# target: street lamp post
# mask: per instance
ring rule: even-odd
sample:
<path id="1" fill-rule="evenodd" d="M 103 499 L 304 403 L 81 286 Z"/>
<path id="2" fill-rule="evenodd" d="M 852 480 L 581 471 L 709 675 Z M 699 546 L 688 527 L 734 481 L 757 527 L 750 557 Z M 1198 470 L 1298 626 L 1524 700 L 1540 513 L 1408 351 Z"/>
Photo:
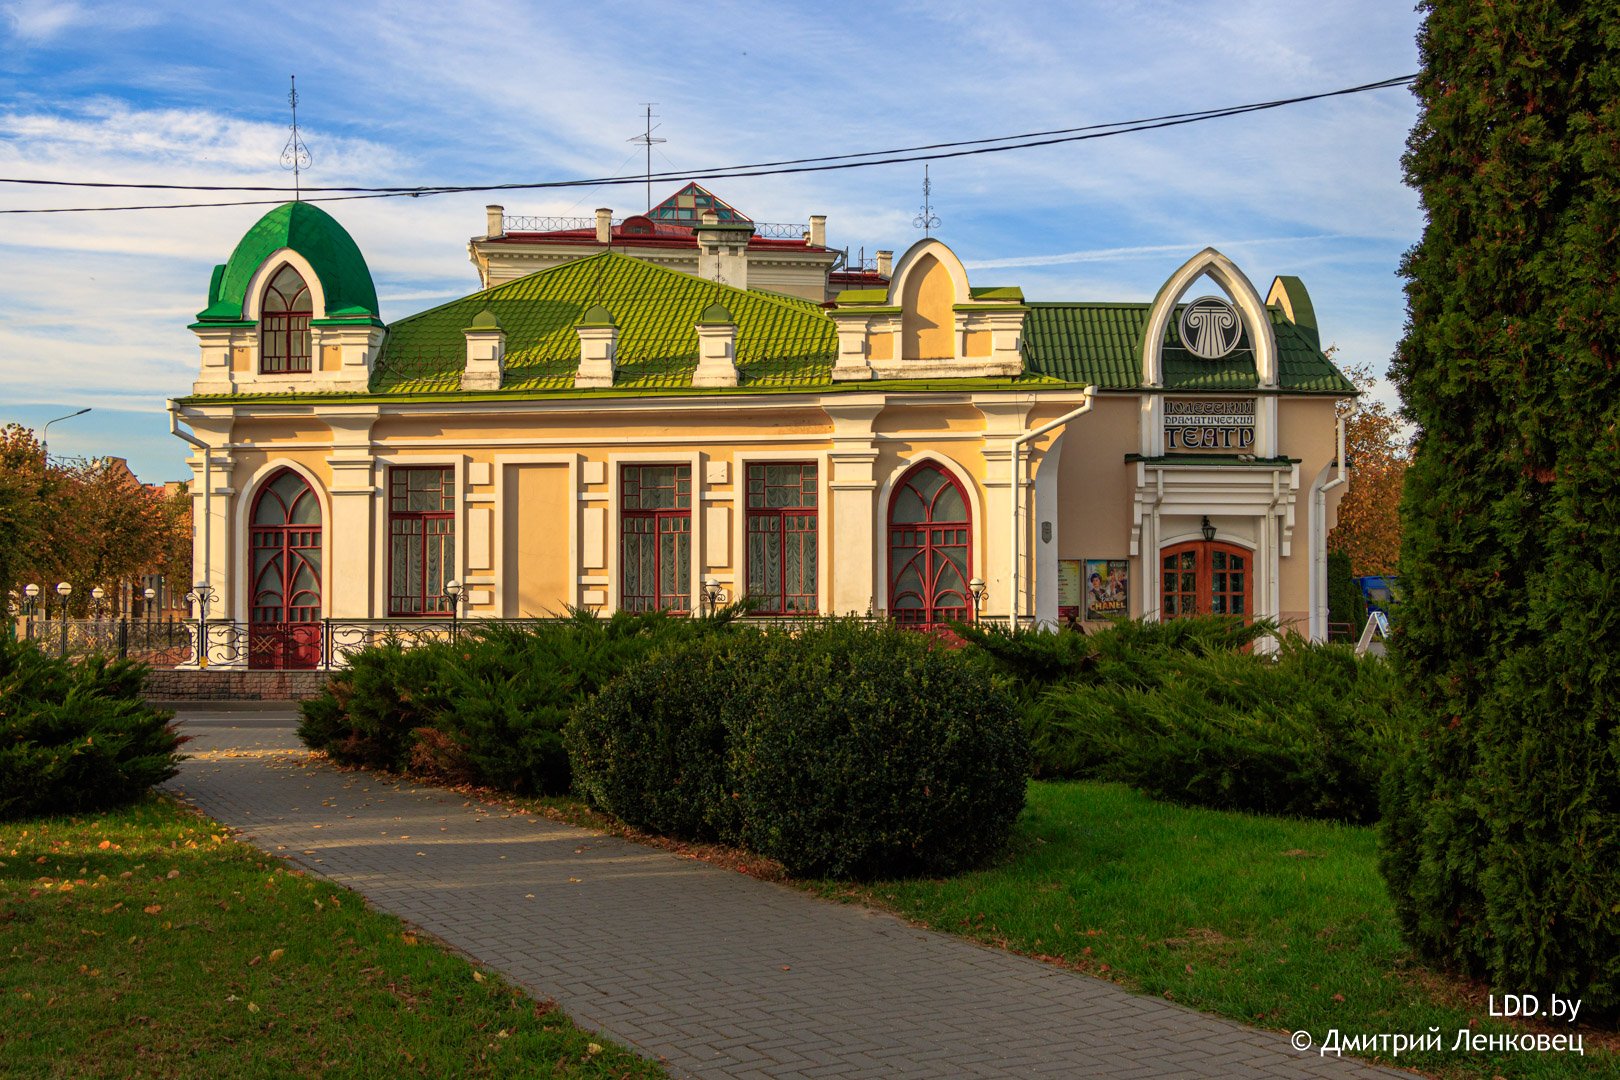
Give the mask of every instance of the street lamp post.
<path id="1" fill-rule="evenodd" d="M 978 623 L 980 616 L 980 609 L 987 592 L 987 587 L 983 579 L 976 577 L 969 582 L 969 589 L 974 607 L 974 622 Z"/>
<path id="2" fill-rule="evenodd" d="M 214 598 L 214 590 L 207 582 L 199 582 L 194 585 L 192 590 L 186 594 L 185 599 L 196 607 L 198 623 L 198 636 L 196 654 L 198 668 L 206 668 L 208 664 L 207 611 Z"/>
<path id="3" fill-rule="evenodd" d="M 444 584 L 444 595 L 449 598 L 451 605 L 451 640 L 453 644 L 458 639 L 458 625 L 461 601 L 465 593 L 465 588 L 459 581 L 452 579 Z"/>
<path id="4" fill-rule="evenodd" d="M 709 616 L 715 614 L 723 591 L 717 577 L 710 575 L 705 578 L 703 585 L 703 597 Z"/>
<path id="5" fill-rule="evenodd" d="M 25 628 L 27 639 L 32 640 L 34 636 L 34 617 L 41 591 L 40 586 L 31 582 L 24 587 L 25 607 Z"/>
<path id="6" fill-rule="evenodd" d="M 60 646 L 59 655 L 64 658 L 66 657 L 68 639 L 68 610 L 69 598 L 73 590 L 71 584 L 65 581 L 57 584 L 55 590 L 60 599 Z"/>
<path id="7" fill-rule="evenodd" d="M 48 466 L 48 429 L 52 424 L 74 418 L 92 411 L 91 407 L 86 407 L 75 412 L 48 421 L 41 430 L 41 438 L 42 460 L 44 464 Z"/>

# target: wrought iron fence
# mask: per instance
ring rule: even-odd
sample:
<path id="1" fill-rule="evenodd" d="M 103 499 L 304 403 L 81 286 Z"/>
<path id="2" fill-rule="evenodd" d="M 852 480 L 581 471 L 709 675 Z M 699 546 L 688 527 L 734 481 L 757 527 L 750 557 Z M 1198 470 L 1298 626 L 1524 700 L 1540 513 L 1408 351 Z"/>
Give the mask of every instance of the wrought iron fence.
<path id="1" fill-rule="evenodd" d="M 754 235 L 763 238 L 772 238 L 802 240 L 809 231 L 809 224 L 795 223 L 754 222 Z"/>
<path id="2" fill-rule="evenodd" d="M 596 221 L 594 217 L 579 217 L 516 215 L 503 215 L 503 232 L 542 232 L 584 229 L 594 229 Z M 616 226 L 623 223 L 623 217 L 611 218 L 611 224 Z"/>
<path id="3" fill-rule="evenodd" d="M 174 619 L 87 618 L 83 619 L 24 616 L 17 624 L 19 636 L 36 642 L 49 654 L 78 660 L 91 655 L 135 659 L 155 667 L 173 667 L 191 662 L 195 653 L 195 629 L 192 623 Z"/>

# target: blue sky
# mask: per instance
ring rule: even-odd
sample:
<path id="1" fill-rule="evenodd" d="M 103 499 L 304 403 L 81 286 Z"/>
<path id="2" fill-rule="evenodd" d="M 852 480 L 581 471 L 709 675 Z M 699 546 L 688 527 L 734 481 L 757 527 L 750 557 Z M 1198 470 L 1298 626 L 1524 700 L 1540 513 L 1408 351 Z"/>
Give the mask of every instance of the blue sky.
<path id="1" fill-rule="evenodd" d="M 642 102 L 659 103 L 655 172 L 901 146 L 1113 121 L 1329 90 L 1415 72 L 1418 16 L 1404 5 L 1360 0 L 1191 2 L 945 3 L 415 3 L 221 5 L 15 0 L 0 3 L 0 176 L 112 181 L 289 184 L 278 160 L 287 137 L 287 75 L 298 75 L 301 129 L 314 160 L 308 184 L 369 186 L 550 180 L 634 172 Z M 1384 369 L 1405 321 L 1397 263 L 1423 226 L 1416 194 L 1402 185 L 1399 160 L 1417 109 L 1404 87 L 1161 131 L 1041 149 L 936 162 L 931 169 L 939 235 L 963 257 L 974 285 L 1016 284 L 1038 300 L 1147 300 L 1185 259 L 1207 244 L 1221 248 L 1263 289 L 1277 273 L 1302 276 L 1341 359 Z M 199 352 L 187 325 L 203 305 L 210 272 L 265 208 L 0 216 L 0 420 L 34 425 L 89 404 L 94 412 L 51 429 L 52 453 L 125 456 L 145 481 L 184 477 L 182 444 L 168 435 L 163 399 L 189 392 Z M 465 242 L 483 231 L 485 202 L 503 201 L 508 213 L 587 215 L 597 206 L 641 210 L 640 187 L 328 203 L 367 255 L 388 321 L 476 289 Z M 798 222 L 825 212 L 833 245 L 902 251 L 916 239 L 922 166 L 911 164 L 839 172 L 715 181 L 708 186 L 756 220 Z M 119 204 L 134 193 L 0 186 L 0 208 Z"/>

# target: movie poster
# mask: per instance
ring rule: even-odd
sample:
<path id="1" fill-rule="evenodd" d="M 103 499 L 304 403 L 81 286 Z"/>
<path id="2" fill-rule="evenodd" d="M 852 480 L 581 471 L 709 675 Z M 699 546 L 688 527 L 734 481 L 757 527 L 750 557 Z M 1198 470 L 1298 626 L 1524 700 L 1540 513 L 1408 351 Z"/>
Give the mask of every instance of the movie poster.
<path id="1" fill-rule="evenodd" d="M 1127 617 L 1129 608 L 1128 559 L 1089 559 L 1084 561 L 1084 579 L 1081 583 L 1084 595 L 1085 617 L 1087 621 L 1117 619 Z"/>

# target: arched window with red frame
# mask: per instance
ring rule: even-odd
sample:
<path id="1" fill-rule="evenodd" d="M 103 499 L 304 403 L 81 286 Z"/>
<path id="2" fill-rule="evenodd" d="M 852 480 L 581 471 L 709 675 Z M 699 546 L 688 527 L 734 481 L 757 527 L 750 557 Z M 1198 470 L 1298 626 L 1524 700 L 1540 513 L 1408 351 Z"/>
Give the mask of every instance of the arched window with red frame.
<path id="1" fill-rule="evenodd" d="M 249 561 L 249 651 L 252 666 L 275 668 L 313 668 L 319 664 L 322 597 L 322 518 L 319 500 L 308 482 L 293 469 L 282 468 L 258 491 L 251 518 Z"/>
<path id="2" fill-rule="evenodd" d="M 311 294 L 305 280 L 290 264 L 284 264 L 275 273 L 266 287 L 261 307 L 260 328 L 261 339 L 260 372 L 266 374 L 309 373 L 312 369 L 312 357 L 310 323 L 313 313 Z"/>
<path id="3" fill-rule="evenodd" d="M 1166 619 L 1212 614 L 1238 616 L 1246 622 L 1252 620 L 1253 554 L 1245 548 L 1218 541 L 1195 541 L 1161 549 L 1160 556 L 1161 616 Z"/>
<path id="4" fill-rule="evenodd" d="M 970 583 L 972 521 L 967 494 L 958 480 L 937 462 L 923 461 L 906 473 L 895 487 L 888 513 L 889 614 L 901 625 L 929 628 L 951 620 L 966 620 L 971 612 Z"/>

